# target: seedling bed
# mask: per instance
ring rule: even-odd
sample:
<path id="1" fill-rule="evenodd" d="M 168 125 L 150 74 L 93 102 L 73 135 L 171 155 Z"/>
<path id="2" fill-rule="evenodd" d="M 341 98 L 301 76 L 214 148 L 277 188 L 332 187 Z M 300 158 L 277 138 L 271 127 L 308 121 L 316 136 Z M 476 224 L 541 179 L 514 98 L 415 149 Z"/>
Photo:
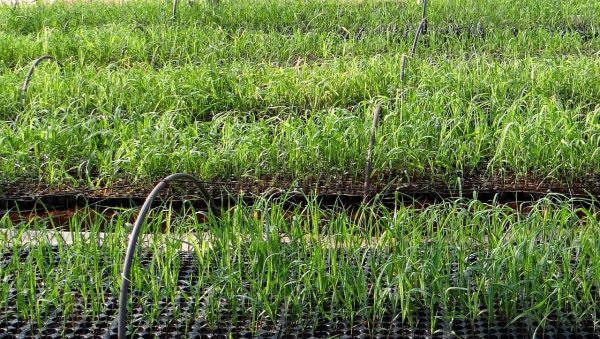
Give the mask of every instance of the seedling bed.
<path id="1" fill-rule="evenodd" d="M 590 318 L 576 322 L 567 315 L 549 315 L 543 329 L 525 317 L 511 322 L 498 315 L 477 316 L 471 319 L 445 319 L 442 308 L 435 312 L 437 319 L 432 319 L 428 309 L 414 310 L 408 320 L 401 320 L 400 316 L 391 311 L 393 306 L 385 307 L 385 313 L 374 319 L 365 319 L 358 316 L 352 320 L 340 317 L 327 305 L 323 305 L 326 315 L 318 312 L 297 314 L 280 310 L 272 321 L 253 322 L 242 301 L 234 310 L 226 300 L 219 300 L 216 314 L 206 317 L 208 306 L 212 301 L 208 297 L 192 300 L 189 296 L 203 292 L 198 287 L 197 273 L 198 264 L 194 255 L 188 252 L 180 252 L 181 261 L 177 285 L 178 294 L 173 299 L 151 300 L 140 291 L 133 290 L 128 329 L 128 335 L 135 338 L 172 337 L 206 338 L 226 338 L 230 335 L 237 338 L 259 337 L 264 338 L 336 337 L 341 338 L 442 338 L 466 337 L 487 338 L 521 338 L 528 337 L 551 338 L 597 338 L 600 330 L 593 322 L 599 317 L 598 310 L 591 311 Z M 33 338 L 71 338 L 94 337 L 117 338 L 115 321 L 118 301 L 110 286 L 104 286 L 103 309 L 95 314 L 89 314 L 80 295 L 73 294 L 74 305 L 70 311 L 59 308 L 48 309 L 37 321 L 28 321 L 20 316 L 15 303 L 21 291 L 11 288 L 0 315 L 0 338 L 28 337 Z M 52 247 L 46 265 L 53 265 L 60 269 L 57 264 L 60 260 L 57 247 Z M 371 266 L 356 266 L 356 273 L 364 275 L 366 281 L 372 281 Z M 145 253 L 138 263 L 146 270 L 152 260 L 149 253 Z M 153 322 L 148 322 L 144 311 L 159 306 Z M 13 252 L 5 252 L 2 257 L 1 268 L 13 259 Z M 27 248 L 18 252 L 20 262 L 26 261 L 29 254 Z M 43 287 L 36 290 L 36 298 L 45 298 Z M 366 305 L 373 306 L 373 294 L 368 294 Z M 367 250 L 357 256 L 373 256 L 371 252 Z M 477 258 L 469 258 L 471 265 L 478 265 Z M 374 291 L 374 286 L 369 286 L 366 291 Z"/>
<path id="2" fill-rule="evenodd" d="M 241 338 L 245 337 L 428 338 L 596 338 L 600 337 L 600 176 L 598 83 L 590 74 L 598 73 L 596 2 L 590 0 L 569 4 L 533 1 L 488 3 L 482 2 L 348 2 L 216 1 L 179 3 L 147 3 L 17 6 L 0 11 L 4 61 L 1 137 L 0 228 L 0 338 L 102 338 L 131 337 Z M 191 182 L 156 181 L 172 171 L 196 174 L 208 190 Z"/>

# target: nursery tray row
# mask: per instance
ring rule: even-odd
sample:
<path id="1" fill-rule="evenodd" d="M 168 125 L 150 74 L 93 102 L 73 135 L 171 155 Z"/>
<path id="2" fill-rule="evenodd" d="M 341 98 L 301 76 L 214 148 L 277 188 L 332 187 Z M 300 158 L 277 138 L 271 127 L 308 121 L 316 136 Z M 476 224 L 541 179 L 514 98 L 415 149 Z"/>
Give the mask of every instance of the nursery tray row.
<path id="1" fill-rule="evenodd" d="M 209 301 L 203 297 L 195 303 L 182 295 L 189 295 L 196 283 L 197 264 L 193 255 L 187 252 L 180 252 L 181 264 L 177 285 L 178 295 L 172 300 L 161 300 L 157 303 L 144 297 L 140 291 L 133 291 L 133 307 L 129 315 L 128 336 L 135 338 L 226 338 L 230 337 L 241 338 L 314 338 L 334 337 L 341 338 L 452 338 L 456 337 L 483 338 L 523 338 L 527 337 L 552 338 L 598 338 L 600 330 L 594 322 L 600 314 L 592 312 L 589 319 L 576 323 L 567 315 L 549 315 L 544 328 L 525 317 L 514 321 L 508 321 L 501 316 L 481 316 L 470 320 L 444 319 L 442 309 L 437 312 L 439 318 L 433 323 L 428 310 L 415 311 L 410 317 L 412 321 L 401 321 L 399 315 L 388 311 L 377 321 L 357 317 L 352 321 L 334 315 L 328 318 L 308 314 L 299 316 L 280 311 L 273 321 L 252 323 L 249 315 L 239 309 L 231 310 L 226 300 L 220 300 L 217 319 L 209 322 L 200 315 Z M 82 297 L 74 293 L 75 306 L 69 313 L 57 307 L 43 314 L 40 321 L 31 321 L 22 318 L 16 308 L 16 297 L 21 292 L 11 287 L 0 314 L 0 338 L 99 338 L 117 338 L 116 323 L 118 299 L 106 286 L 104 296 L 104 308 L 93 316 L 85 309 Z M 144 311 L 156 305 L 160 308 L 158 317 L 150 323 L 144 318 Z M 0 262 L 1 267 L 11 261 L 13 254 L 5 251 Z M 47 264 L 56 266 L 59 261 L 58 250 L 53 248 L 55 259 L 50 258 Z M 356 270 L 369 279 L 370 267 L 365 266 Z M 139 261 L 142 266 L 148 265 L 151 259 L 147 254 Z M 27 260 L 28 251 L 19 252 L 19 261 Z M 36 297 L 41 300 L 45 297 L 43 289 L 39 288 Z M 313 320 L 307 323 L 301 320 L 308 318 Z M 373 300 L 370 294 L 366 299 Z"/>
<path id="2" fill-rule="evenodd" d="M 587 41 L 600 36 L 600 31 L 597 30 L 592 22 L 586 22 L 580 17 L 574 16 L 571 23 L 562 23 L 555 25 L 543 25 L 524 27 L 515 27 L 514 23 L 506 24 L 487 24 L 484 22 L 458 23 L 427 23 L 421 34 L 425 36 L 429 33 L 433 34 L 437 37 L 446 38 L 457 38 L 464 37 L 481 39 L 485 39 L 487 34 L 491 32 L 505 31 L 509 31 L 515 36 L 522 34 L 527 34 L 536 30 L 540 31 L 544 31 L 551 34 L 555 33 L 560 34 L 577 34 L 585 41 Z M 394 23 L 375 27 L 369 27 L 361 26 L 349 29 L 345 27 L 330 33 L 336 33 L 344 39 L 355 39 L 359 40 L 367 35 L 372 35 L 383 34 L 395 36 L 400 40 L 413 37 L 419 23 L 399 25 Z M 305 34 L 317 32 L 317 30 L 302 26 L 288 27 L 290 26 L 280 27 L 277 26 L 272 28 L 276 32 L 286 35 L 291 35 L 295 32 L 300 31 Z"/>
<path id="3" fill-rule="evenodd" d="M 413 179 L 409 181 L 405 179 L 391 176 L 382 180 L 374 181 L 366 195 L 392 198 L 399 195 L 418 200 L 437 198 L 466 197 L 471 198 L 475 195 L 478 199 L 485 200 L 497 199 L 503 196 L 508 196 L 513 200 L 517 197 L 522 197 L 526 200 L 551 194 L 559 194 L 568 197 L 580 197 L 587 198 L 600 196 L 600 174 L 592 174 L 571 183 L 512 176 L 486 178 L 479 176 L 457 177 L 451 180 L 439 178 L 431 179 Z M 39 204 L 48 207 L 71 207 L 76 205 L 97 204 L 104 206 L 140 205 L 158 181 L 133 184 L 116 183 L 110 186 L 90 189 L 68 185 L 50 185 L 36 182 L 0 183 L 0 209 L 7 210 L 13 208 L 27 209 Z M 259 179 L 207 181 L 202 183 L 215 200 L 223 201 L 260 196 L 283 196 L 294 197 L 317 196 L 326 200 L 344 200 L 349 203 L 358 202 L 365 196 L 364 183 L 359 180 L 346 178 L 293 180 L 282 176 L 265 176 Z M 198 196 L 200 192 L 194 183 L 184 181 L 172 184 L 160 194 L 164 197 L 168 196 L 180 201 Z"/>

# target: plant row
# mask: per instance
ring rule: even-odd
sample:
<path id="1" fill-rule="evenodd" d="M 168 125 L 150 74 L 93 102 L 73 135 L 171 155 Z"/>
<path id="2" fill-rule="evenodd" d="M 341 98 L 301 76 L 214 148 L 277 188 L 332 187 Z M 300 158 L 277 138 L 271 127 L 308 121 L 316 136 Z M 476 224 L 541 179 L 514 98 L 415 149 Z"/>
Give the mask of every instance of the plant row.
<path id="1" fill-rule="evenodd" d="M 0 53 L 0 61 L 11 68 L 24 67 L 32 60 L 44 54 L 50 54 L 63 61 L 71 61 L 79 66 L 92 63 L 98 67 L 116 63 L 122 67 L 129 67 L 137 63 L 147 63 L 157 68 L 190 64 L 243 61 L 292 65 L 307 62 L 319 62 L 335 58 L 366 55 L 408 53 L 417 25 L 399 27 L 393 24 L 378 30 L 350 30 L 342 26 L 329 32 L 304 32 L 300 28 L 286 34 L 272 30 L 267 32 L 244 29 L 229 31 L 221 27 L 205 27 L 200 24 L 182 27 L 115 23 L 104 26 L 65 31 L 52 27 L 34 34 L 0 33 L 0 44 L 4 46 Z M 576 31 L 551 31 L 533 28 L 517 32 L 512 27 L 492 29 L 479 26 L 435 28 L 430 24 L 426 33 L 422 37 L 419 51 L 424 55 L 457 55 L 470 54 L 474 52 L 498 55 L 505 57 L 536 55 L 544 56 L 572 54 L 594 56 L 600 45 L 600 35 L 587 37 Z"/>
<path id="2" fill-rule="evenodd" d="M 41 110 L 70 109 L 82 115 L 100 112 L 115 115 L 117 110 L 142 113 L 154 112 L 182 114 L 205 118 L 211 114 L 234 110 L 278 113 L 280 107 L 298 110 L 315 110 L 335 107 L 350 108 L 364 101 L 375 98 L 383 98 L 400 105 L 396 98 L 402 94 L 405 103 L 425 112 L 436 106 L 452 106 L 454 101 L 465 102 L 463 109 L 472 103 L 480 105 L 492 118 L 513 107 L 522 108 L 523 116 L 538 114 L 543 107 L 536 103 L 542 101 L 554 101 L 557 108 L 592 110 L 598 105 L 600 86 L 598 78 L 589 75 L 600 73 L 600 63 L 597 59 L 574 56 L 567 57 L 527 58 L 497 60 L 486 54 L 475 54 L 466 59 L 439 57 L 408 61 L 405 83 L 400 80 L 402 54 L 383 55 L 336 58 L 326 61 L 294 65 L 282 65 L 265 62 L 258 63 L 241 61 L 224 64 L 218 61 L 157 69 L 146 63 L 100 67 L 62 62 L 63 69 L 54 64 L 40 64 L 31 80 L 25 101 L 21 102 L 21 86 L 26 73 L 25 69 L 4 72 L 0 75 L 2 95 L 0 99 L 0 110 L 4 118 L 14 118 L 20 112 L 19 105 L 23 104 L 28 113 Z"/>
<path id="3" fill-rule="evenodd" d="M 365 156 L 368 142 L 368 107 L 353 113 L 343 110 L 330 110 L 307 118 L 294 116 L 257 120 L 225 115 L 214 122 L 197 122 L 171 115 L 130 114 L 120 119 L 91 114 L 87 119 L 72 117 L 69 110 L 47 113 L 43 119 L 35 116 L 20 116 L 20 126 L 8 125 L 1 128 L 0 149 L 2 180 L 7 181 L 33 179 L 52 184 L 71 183 L 75 180 L 84 180 L 83 185 L 106 185 L 125 180 L 143 182 L 176 172 L 191 172 L 206 180 L 256 178 L 266 175 L 279 174 L 297 179 L 320 177 L 335 181 L 335 177 L 360 178 L 364 175 Z M 471 111 L 469 115 L 448 116 L 446 112 L 424 114 L 405 109 L 386 112 L 385 123 L 379 128 L 373 153 L 374 175 L 392 174 L 410 182 L 414 178 L 432 178 L 440 176 L 455 179 L 474 171 L 488 177 L 509 173 L 544 181 L 576 181 L 591 173 L 599 173 L 600 155 L 599 109 L 584 115 L 549 107 L 543 113 L 528 117 L 509 112 L 487 123 L 482 112 Z"/>
<path id="4" fill-rule="evenodd" d="M 594 60 L 575 58 L 541 60 L 529 59 L 490 63 L 483 57 L 452 63 L 444 59 L 435 64 L 423 61 L 411 63 L 411 76 L 404 85 L 398 80 L 400 57 L 398 63 L 376 57 L 368 59 L 337 60 L 323 65 L 298 68 L 257 67 L 249 64 L 239 64 L 226 69 L 204 66 L 155 71 L 144 66 L 125 70 L 64 69 L 62 77 L 59 67 L 51 64 L 40 66 L 25 97 L 25 111 L 18 108 L 20 73 L 7 76 L 6 95 L 0 101 L 8 113 L 0 123 L 0 169 L 2 181 L 11 181 L 32 178 L 56 184 L 78 178 L 109 184 L 118 180 L 145 180 L 176 172 L 192 172 L 205 179 L 255 177 L 273 174 L 290 175 L 297 179 L 321 175 L 331 178 L 338 176 L 363 177 L 371 114 L 377 101 L 383 108 L 383 118 L 379 126 L 373 155 L 375 176 L 386 173 L 410 177 L 457 176 L 475 170 L 490 176 L 507 172 L 547 180 L 574 180 L 600 171 L 600 112 L 597 100 L 600 96 L 598 80 L 588 74 L 598 73 L 600 64 Z"/>
<path id="5" fill-rule="evenodd" d="M 242 1 L 222 1 L 215 3 L 200 1 L 180 2 L 176 20 L 172 19 L 171 2 L 130 1 L 121 5 L 108 5 L 104 3 L 87 3 L 5 7 L 0 8 L 0 30 L 25 34 L 41 32 L 47 29 L 76 30 L 82 27 L 99 27 L 116 23 L 138 23 L 144 26 L 158 23 L 183 26 L 198 25 L 205 27 L 220 27 L 232 31 L 243 29 L 286 32 L 292 32 L 299 28 L 305 31 L 332 31 L 344 27 L 352 31 L 360 29 L 370 30 L 391 23 L 412 23 L 416 28 L 421 16 L 421 4 L 413 2 L 401 2 L 379 1 L 369 2 L 309 1 L 300 3 L 291 1 L 267 1 L 246 0 Z M 596 14 L 600 8 L 594 0 L 559 2 L 526 0 L 518 3 L 508 0 L 497 1 L 493 3 L 461 0 L 457 1 L 437 1 L 429 3 L 427 13 L 428 22 L 433 26 L 451 23 L 463 24 L 484 23 L 490 27 L 513 27 L 517 29 L 528 29 L 532 27 L 583 28 L 597 31 Z"/>
<path id="6" fill-rule="evenodd" d="M 340 209 L 322 210 L 315 204 L 289 209 L 278 203 L 264 201 L 251 207 L 238 205 L 227 211 L 218 220 L 210 217 L 201 224 L 190 209 L 188 216 L 180 216 L 170 209 L 154 211 L 143 232 L 156 235 L 146 239 L 132 272 L 133 302 L 145 304 L 142 317 L 151 325 L 167 305 L 171 305 L 172 316 L 177 317 L 177 300 L 188 300 L 197 318 L 214 324 L 222 307 L 227 307 L 234 318 L 241 313 L 251 321 L 249 327 L 267 323 L 274 324 L 279 314 L 286 314 L 305 324 L 323 317 L 361 318 L 374 322 L 386 317 L 409 321 L 415 312 L 425 312 L 433 325 L 441 319 L 463 319 L 473 321 L 483 315 L 492 319 L 499 317 L 515 321 L 523 317 L 545 326 L 546 321 L 559 315 L 573 322 L 565 325 L 577 327 L 580 322 L 589 321 L 599 306 L 598 287 L 600 280 L 600 228 L 597 209 L 578 207 L 580 202 L 548 198 L 534 205 L 524 215 L 498 204 L 487 205 L 476 201 L 455 201 L 418 210 L 401 204 L 392 210 L 369 206 L 354 215 Z M 130 211 L 105 219 L 96 217 L 92 220 L 83 212 L 71 219 L 69 245 L 46 229 L 50 226 L 39 220 L 17 226 L 13 233 L 3 233 L 4 254 L 0 267 L 0 308 L 17 310 L 20 319 L 43 324 L 50 315 L 67 317 L 76 307 L 78 314 L 94 317 L 104 313 L 117 295 Z M 181 257 L 183 245 L 193 256 L 192 269 Z M 40 231 L 31 247 L 24 244 L 28 231 Z M 91 233 L 78 233 L 82 223 L 91 224 Z M 5 217 L 0 222 L 10 228 L 13 224 Z M 98 230 L 107 228 L 114 232 L 101 234 Z"/>

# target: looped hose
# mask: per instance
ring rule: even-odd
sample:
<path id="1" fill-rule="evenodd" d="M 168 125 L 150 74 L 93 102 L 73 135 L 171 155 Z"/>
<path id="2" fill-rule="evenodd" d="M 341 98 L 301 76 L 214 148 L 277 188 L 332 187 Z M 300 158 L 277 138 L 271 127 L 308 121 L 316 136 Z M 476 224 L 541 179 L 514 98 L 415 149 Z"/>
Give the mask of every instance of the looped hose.
<path id="1" fill-rule="evenodd" d="M 36 67 L 40 63 L 45 60 L 53 60 L 57 63 L 61 70 L 61 74 L 63 74 L 63 65 L 58 61 L 57 61 L 55 57 L 51 55 L 43 55 L 34 61 L 31 66 L 21 87 L 21 102 L 24 108 L 25 100 L 25 96 L 27 89 L 28 89 L 31 78 Z"/>
<path id="2" fill-rule="evenodd" d="M 159 182 L 148 196 L 143 204 L 133 227 L 126 254 L 123 266 L 121 290 L 119 300 L 118 331 L 118 338 L 126 338 L 126 318 L 128 295 L 130 284 L 130 274 L 132 262 L 139 234 L 143 223 L 155 198 L 168 183 L 174 181 L 179 181 L 194 182 L 198 187 L 209 205 L 209 209 L 215 216 L 219 217 L 219 211 L 210 195 L 201 182 L 196 178 L 188 174 L 181 173 L 177 173 L 168 176 Z"/>

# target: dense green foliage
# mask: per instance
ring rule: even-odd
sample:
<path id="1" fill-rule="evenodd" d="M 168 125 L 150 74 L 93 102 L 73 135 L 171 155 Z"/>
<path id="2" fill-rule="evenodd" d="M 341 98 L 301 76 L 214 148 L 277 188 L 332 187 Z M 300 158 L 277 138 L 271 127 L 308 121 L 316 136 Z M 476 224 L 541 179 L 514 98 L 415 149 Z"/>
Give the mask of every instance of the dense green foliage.
<path id="1" fill-rule="evenodd" d="M 178 171 L 192 172 L 209 179 L 282 174 L 299 178 L 316 175 L 362 177 L 372 109 L 379 102 L 384 108 L 374 153 L 375 175 L 389 172 L 407 177 L 456 175 L 476 169 L 492 176 L 506 172 L 572 181 L 588 173 L 600 173 L 600 92 L 598 52 L 600 42 L 597 1 L 539 2 L 495 1 L 493 11 L 488 2 L 434 1 L 428 7 L 428 26 L 414 57 L 408 58 L 405 82 L 400 81 L 402 55 L 408 53 L 422 10 L 415 2 L 347 2 L 227 1 L 216 4 L 197 2 L 181 3 L 176 20 L 172 20 L 168 3 L 129 2 L 121 6 L 98 4 L 65 4 L 7 7 L 0 8 L 0 177 L 2 181 L 37 179 L 56 184 L 82 177 L 106 185 L 118 180 L 145 180 Z M 22 102 L 20 88 L 31 61 L 44 54 L 54 55 L 64 67 L 48 61 L 38 66 Z"/>
<path id="2" fill-rule="evenodd" d="M 260 201 L 252 206 L 239 205 L 223 213 L 223 218 L 199 222 L 191 211 L 179 217 L 171 210 L 153 216 L 145 227 L 144 253 L 155 253 L 149 261 L 136 260 L 132 273 L 132 286 L 139 300 L 148 300 L 155 305 L 144 309 L 146 322 L 151 324 L 178 295 L 197 307 L 198 316 L 211 322 L 219 315 L 219 305 L 225 304 L 258 323 L 273 322 L 279 312 L 286 312 L 306 326 L 319 317 L 340 316 L 344 318 L 360 317 L 376 322 L 385 314 L 393 314 L 409 322 L 414 312 L 420 310 L 430 314 L 433 324 L 440 319 L 474 319 L 482 315 L 512 319 L 525 317 L 542 325 L 547 318 L 560 314 L 572 318 L 567 325 L 576 327 L 600 307 L 597 291 L 600 278 L 600 227 L 597 208 L 580 208 L 582 202 L 549 198 L 527 208 L 525 215 L 503 205 L 486 205 L 479 202 L 455 201 L 419 210 L 399 203 L 393 210 L 371 206 L 355 216 L 339 209 L 324 210 L 314 203 L 288 211 L 279 203 Z M 117 294 L 129 212 L 108 218 L 90 217 L 91 211 L 80 211 L 67 226 L 72 233 L 69 246 L 65 246 L 61 235 L 48 230 L 49 223 L 42 220 L 19 224 L 11 231 L 2 234 L 3 249 L 13 256 L 0 264 L 0 302 L 7 302 L 11 289 L 19 291 L 16 301 L 18 312 L 25 317 L 42 322 L 48 310 L 60 309 L 67 318 L 75 302 L 74 296 L 82 295 L 86 303 L 85 314 L 96 315 L 105 311 L 105 298 Z M 188 291 L 177 288 L 183 246 L 191 251 L 196 261 L 198 275 Z M 28 256 L 20 255 L 21 245 L 28 242 L 32 245 Z M 160 231 L 166 219 L 170 228 L 165 234 Z M 5 217 L 0 222 L 5 227 L 13 224 Z M 200 310 L 200 300 L 208 303 L 207 309 Z M 60 244 L 53 253 L 51 243 Z"/>
<path id="3" fill-rule="evenodd" d="M 430 0 L 427 28 L 421 36 L 415 56 L 409 53 L 422 10 L 415 1 L 352 1 L 224 0 L 180 2 L 177 18 L 171 18 L 171 1 L 131 1 L 118 6 L 98 3 L 0 7 L 0 183 L 39 180 L 57 187 L 62 184 L 104 187 L 123 182 L 137 184 L 175 172 L 191 172 L 207 180 L 278 176 L 294 179 L 363 178 L 373 109 L 383 106 L 373 156 L 375 177 L 399 175 L 404 182 L 437 177 L 449 183 L 474 173 L 501 179 L 510 175 L 567 183 L 600 172 L 600 1 L 590 0 L 548 1 Z M 548 317 L 568 315 L 573 326 L 598 314 L 600 275 L 600 228 L 596 204 L 550 197 L 517 212 L 503 205 L 460 200 L 417 209 L 398 201 L 393 209 L 374 204 L 355 214 L 341 208 L 326 211 L 314 202 L 287 210 L 282 203 L 261 200 L 252 206 L 240 204 L 223 213 L 222 219 L 197 220 L 195 210 L 181 216 L 169 209 L 155 212 L 145 228 L 144 253 L 161 253 L 143 264 L 135 262 L 131 283 L 137 297 L 155 304 L 143 311 L 150 324 L 180 292 L 196 306 L 201 300 L 212 300 L 197 316 L 213 321 L 223 300 L 258 323 L 272 323 L 280 311 L 291 313 L 304 325 L 322 316 L 360 317 L 377 322 L 387 311 L 409 322 L 416 309 L 428 312 L 432 319 L 474 319 L 484 315 L 531 319 L 543 326 Z M 43 322 L 49 311 L 71 315 L 78 295 L 85 304 L 81 314 L 96 315 L 104 312 L 106 297 L 118 293 L 122 255 L 134 210 L 107 217 L 85 209 L 75 214 L 65 229 L 71 233 L 68 247 L 50 220 L 34 219 L 14 225 L 7 213 L 0 220 L 0 242 L 4 256 L 0 265 L 0 304 L 16 303 L 19 318 Z M 176 288 L 183 246 L 197 259 L 199 277 L 193 288 L 183 292 Z M 26 93 L 20 90 L 32 61 L 47 53 L 61 62 L 44 61 L 35 70 Z M 401 80 L 403 57 L 406 62 L 406 78 Z"/>

